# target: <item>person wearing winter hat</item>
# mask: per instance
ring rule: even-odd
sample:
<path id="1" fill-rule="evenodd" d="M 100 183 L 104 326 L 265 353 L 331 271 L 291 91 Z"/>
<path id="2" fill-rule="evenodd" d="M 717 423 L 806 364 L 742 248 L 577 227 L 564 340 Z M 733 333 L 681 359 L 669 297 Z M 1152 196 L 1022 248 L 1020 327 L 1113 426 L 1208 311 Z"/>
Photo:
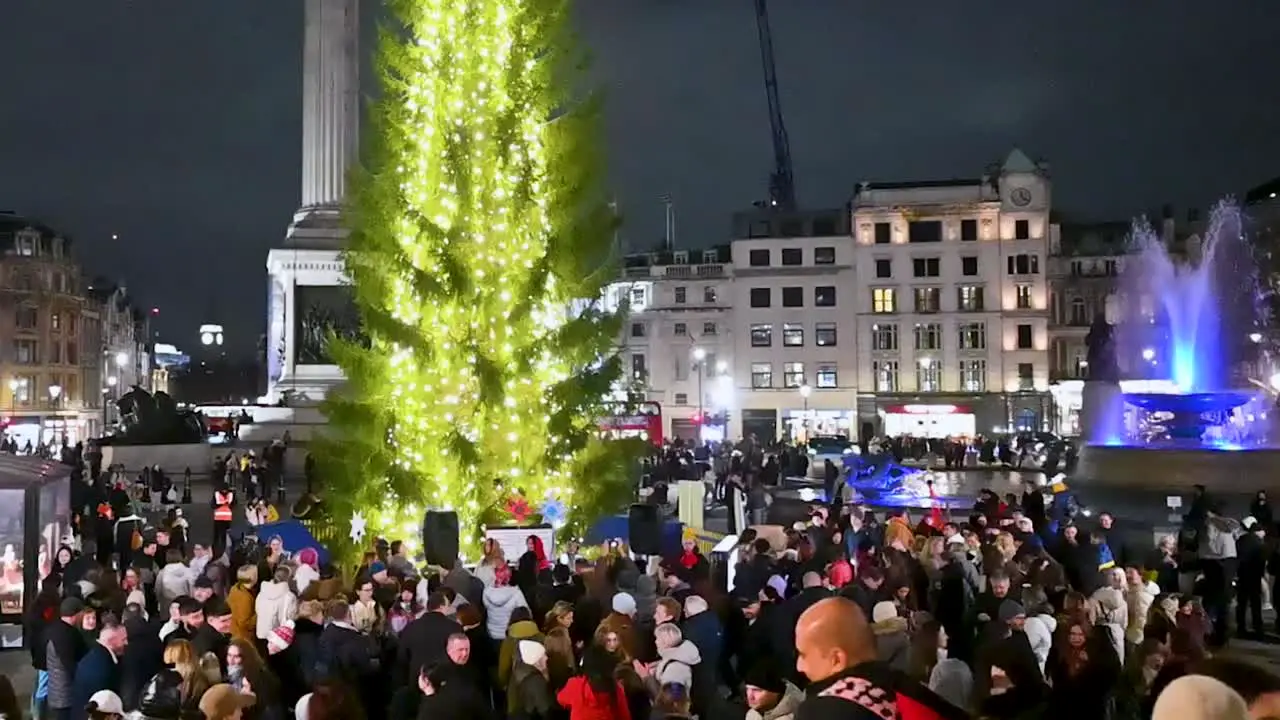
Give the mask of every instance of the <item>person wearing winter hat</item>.
<path id="1" fill-rule="evenodd" d="M 517 647 L 520 662 L 516 663 L 510 678 L 507 695 L 507 717 L 550 718 L 553 705 L 553 698 L 547 677 L 547 652 L 542 643 L 531 640 L 520 640 Z"/>
<path id="2" fill-rule="evenodd" d="M 611 606 L 614 613 L 621 614 L 633 619 L 637 610 L 637 605 L 635 599 L 630 593 L 623 592 L 619 592 L 613 595 Z"/>
<path id="3" fill-rule="evenodd" d="M 308 547 L 300 550 L 296 555 L 297 567 L 294 573 L 293 582 L 300 597 L 310 584 L 320 579 L 318 568 L 319 557 L 317 549 Z"/>
<path id="4" fill-rule="evenodd" d="M 289 620 L 274 629 L 269 633 L 267 640 L 268 654 L 274 655 L 289 648 L 293 642 L 295 634 L 295 621 Z"/>
<path id="5" fill-rule="evenodd" d="M 1246 703 L 1241 696 L 1221 681 L 1202 675 L 1186 675 L 1171 682 L 1157 697 L 1152 714 L 1152 720 L 1245 720 L 1250 717 Z"/>
<path id="6" fill-rule="evenodd" d="M 907 619 L 900 616 L 897 605 L 890 601 L 880 601 L 873 606 L 872 617 L 872 626 L 878 659 L 896 670 L 906 672 L 910 667 L 910 639 Z"/>
<path id="7" fill-rule="evenodd" d="M 793 685 L 785 680 L 775 664 L 766 660 L 757 663 L 748 670 L 744 677 L 745 698 L 749 707 L 744 720 L 762 720 L 767 717 L 771 720 L 792 720 L 798 707 L 804 698 L 803 693 Z"/>
<path id="8" fill-rule="evenodd" d="M 100 690 L 91 696 L 85 708 L 89 720 L 118 720 L 124 716 L 125 712 L 122 701 L 118 694 L 110 690 Z"/>
<path id="9" fill-rule="evenodd" d="M 1023 606 L 1019 603 L 1010 599 L 1006 599 L 1000 604 L 998 612 L 998 618 L 1000 622 L 1005 623 L 1016 630 L 1021 630 L 1026 618 L 1026 612 Z"/>
<path id="10" fill-rule="evenodd" d="M 616 635 L 627 660 L 633 660 L 639 657 L 639 653 L 642 648 L 634 619 L 637 609 L 634 597 L 628 593 L 620 592 L 614 595 L 611 602 L 611 612 L 600 622 L 596 633 L 597 637 L 606 637 L 610 634 Z"/>

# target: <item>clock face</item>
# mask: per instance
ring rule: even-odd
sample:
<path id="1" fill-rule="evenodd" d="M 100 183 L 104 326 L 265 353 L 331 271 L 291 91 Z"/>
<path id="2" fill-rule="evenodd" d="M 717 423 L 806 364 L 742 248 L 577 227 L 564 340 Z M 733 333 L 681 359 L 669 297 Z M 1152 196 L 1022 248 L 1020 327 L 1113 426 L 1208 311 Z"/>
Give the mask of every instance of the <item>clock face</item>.
<path id="1" fill-rule="evenodd" d="M 1013 204 L 1020 207 L 1028 205 L 1032 199 L 1032 194 L 1030 190 L 1024 187 L 1020 187 L 1013 190 L 1010 195 L 1010 198 Z"/>

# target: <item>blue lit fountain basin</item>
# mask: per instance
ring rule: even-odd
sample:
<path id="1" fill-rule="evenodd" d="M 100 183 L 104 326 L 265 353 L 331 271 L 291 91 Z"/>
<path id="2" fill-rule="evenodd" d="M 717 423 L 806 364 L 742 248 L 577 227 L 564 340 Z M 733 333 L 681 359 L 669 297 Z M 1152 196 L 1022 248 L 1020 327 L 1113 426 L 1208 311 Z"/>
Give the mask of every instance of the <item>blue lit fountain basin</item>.
<path id="1" fill-rule="evenodd" d="M 1193 413 L 1198 414 L 1229 411 L 1244 405 L 1254 398 L 1252 393 L 1236 392 L 1206 392 L 1181 394 L 1169 393 L 1127 393 L 1122 396 L 1126 403 L 1150 412 L 1163 411 L 1177 415 Z"/>
<path id="2" fill-rule="evenodd" d="M 1203 485 L 1211 491 L 1229 495 L 1250 495 L 1260 489 L 1274 489 L 1280 481 L 1280 449 L 1265 447 L 1236 448 L 1159 446 L 1109 446 L 1091 445 L 1081 448 L 1077 466 L 1072 474 L 1072 484 L 1084 487 L 1097 486 L 1153 491 L 1189 491 L 1196 485 Z"/>

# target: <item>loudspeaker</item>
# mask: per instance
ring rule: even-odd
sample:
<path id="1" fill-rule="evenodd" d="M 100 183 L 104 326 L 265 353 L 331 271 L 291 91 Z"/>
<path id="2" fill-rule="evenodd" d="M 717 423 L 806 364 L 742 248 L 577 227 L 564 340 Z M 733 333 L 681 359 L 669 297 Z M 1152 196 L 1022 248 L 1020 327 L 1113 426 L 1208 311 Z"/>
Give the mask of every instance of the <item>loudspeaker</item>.
<path id="1" fill-rule="evenodd" d="M 427 563 L 449 569 L 453 568 L 459 557 L 459 522 L 457 513 L 452 511 L 426 511 L 422 533 L 424 555 Z"/>
<path id="2" fill-rule="evenodd" d="M 632 504 L 629 511 L 628 522 L 629 543 L 631 551 L 636 554 L 653 556 L 662 554 L 662 521 L 659 506 L 648 504 Z"/>

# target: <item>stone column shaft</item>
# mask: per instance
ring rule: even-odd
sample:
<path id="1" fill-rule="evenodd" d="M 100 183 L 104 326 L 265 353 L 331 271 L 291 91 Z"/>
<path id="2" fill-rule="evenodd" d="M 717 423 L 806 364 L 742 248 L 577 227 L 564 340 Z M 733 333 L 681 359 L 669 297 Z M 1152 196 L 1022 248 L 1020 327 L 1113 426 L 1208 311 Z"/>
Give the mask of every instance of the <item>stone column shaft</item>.
<path id="1" fill-rule="evenodd" d="M 337 209 L 345 199 L 347 173 L 356 160 L 358 148 L 359 116 L 359 0 L 305 0 L 302 181 L 301 209 Z"/>

